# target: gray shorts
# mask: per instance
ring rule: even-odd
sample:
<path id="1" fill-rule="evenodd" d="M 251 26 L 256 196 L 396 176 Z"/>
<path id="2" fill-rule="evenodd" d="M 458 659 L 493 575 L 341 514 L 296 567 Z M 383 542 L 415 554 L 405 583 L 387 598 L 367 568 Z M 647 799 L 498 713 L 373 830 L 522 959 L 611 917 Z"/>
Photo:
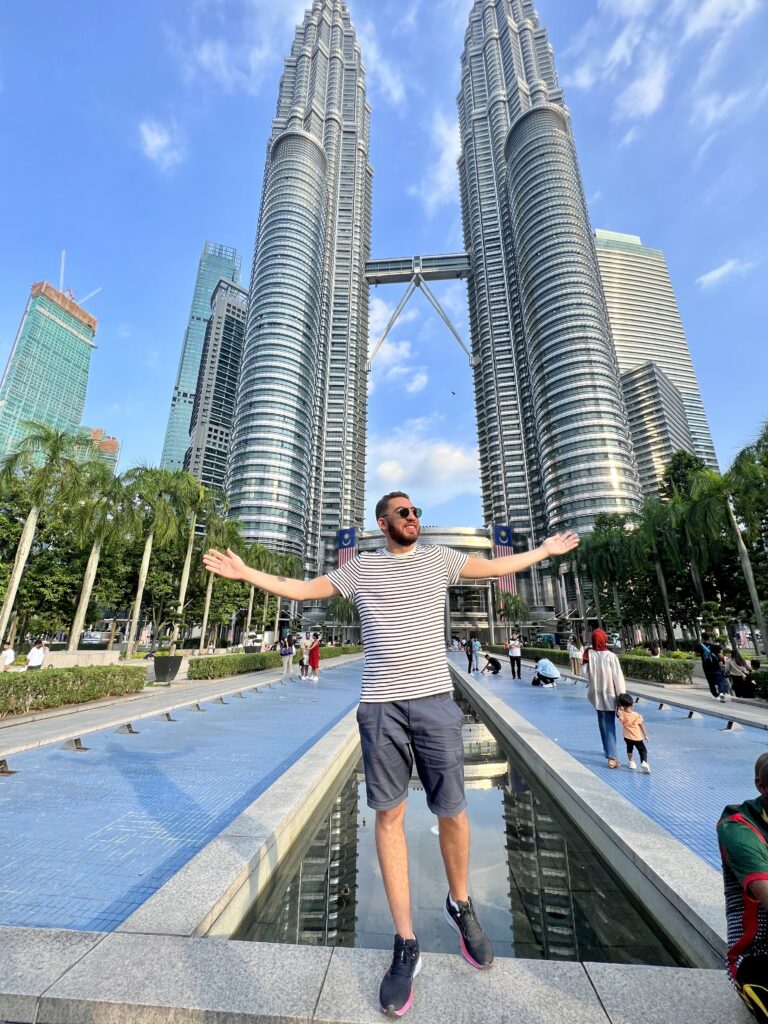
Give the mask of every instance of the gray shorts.
<path id="1" fill-rule="evenodd" d="M 376 703 L 368 702 L 359 704 L 357 715 L 363 756 L 368 806 L 376 810 L 387 810 L 397 806 L 406 799 L 414 762 L 426 795 L 427 804 L 431 812 L 442 817 L 453 817 L 465 809 L 462 729 L 463 715 L 449 693 L 411 700 Z"/>

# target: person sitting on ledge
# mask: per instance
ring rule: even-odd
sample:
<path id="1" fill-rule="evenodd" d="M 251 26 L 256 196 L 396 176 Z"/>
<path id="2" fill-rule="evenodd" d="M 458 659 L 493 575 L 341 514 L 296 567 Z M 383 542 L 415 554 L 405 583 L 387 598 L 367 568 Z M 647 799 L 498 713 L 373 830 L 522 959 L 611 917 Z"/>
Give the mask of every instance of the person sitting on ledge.
<path id="1" fill-rule="evenodd" d="M 762 1024 L 768 1024 L 768 751 L 759 756 L 755 765 L 755 785 L 760 795 L 741 804 L 726 807 L 716 827 L 722 857 L 729 947 L 727 957 L 729 978 L 756 1020 Z"/>
<path id="2" fill-rule="evenodd" d="M 422 510 L 402 491 L 393 491 L 379 499 L 374 514 L 387 546 L 374 551 L 363 551 L 325 575 L 308 581 L 275 576 L 247 567 L 237 554 L 210 549 L 203 557 L 207 570 L 226 578 L 240 580 L 290 601 L 322 601 L 341 596 L 356 603 L 366 650 L 358 715 L 368 805 L 376 812 L 375 836 L 379 867 L 395 929 L 393 959 L 380 985 L 380 1008 L 390 1016 L 401 1017 L 413 1003 L 413 981 L 423 964 L 413 925 L 404 816 L 414 763 L 432 813 L 439 818 L 439 845 L 449 885 L 443 910 L 448 925 L 457 933 L 461 954 L 476 969 L 489 969 L 495 957 L 491 941 L 481 926 L 469 892 L 469 826 L 464 787 L 462 712 L 452 699 L 453 683 L 448 667 L 443 630 L 446 594 L 460 580 L 498 579 L 575 549 L 579 538 L 572 532 L 550 536 L 537 549 L 485 560 L 444 546 L 419 544 Z M 423 1019 L 437 1020 L 425 1007 Z"/>

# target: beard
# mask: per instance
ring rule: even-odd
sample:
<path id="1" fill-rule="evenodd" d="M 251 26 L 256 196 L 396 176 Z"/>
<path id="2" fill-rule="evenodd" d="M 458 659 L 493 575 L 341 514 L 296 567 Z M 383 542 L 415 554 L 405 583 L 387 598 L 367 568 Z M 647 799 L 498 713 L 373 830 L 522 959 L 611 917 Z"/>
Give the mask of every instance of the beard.
<path id="1" fill-rule="evenodd" d="M 409 546 L 415 544 L 419 537 L 420 533 L 420 523 L 417 522 L 415 531 L 406 528 L 406 521 L 401 519 L 397 521 L 388 520 L 388 525 L 389 533 L 392 539 L 398 544 L 404 546 Z"/>

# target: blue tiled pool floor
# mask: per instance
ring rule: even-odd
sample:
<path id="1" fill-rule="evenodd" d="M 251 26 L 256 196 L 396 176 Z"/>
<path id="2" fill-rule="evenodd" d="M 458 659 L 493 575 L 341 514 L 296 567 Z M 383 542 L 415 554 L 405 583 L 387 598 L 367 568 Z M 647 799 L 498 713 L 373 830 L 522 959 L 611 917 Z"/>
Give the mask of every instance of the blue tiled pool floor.
<path id="1" fill-rule="evenodd" d="M 585 684 L 560 681 L 556 690 L 530 686 L 532 670 L 523 668 L 523 681 L 512 680 L 509 667 L 506 663 L 499 677 L 477 676 L 495 695 L 587 767 L 715 869 L 721 868 L 715 826 L 724 806 L 757 796 L 754 786 L 754 764 L 759 754 L 768 750 L 768 732 L 750 727 L 726 732 L 724 720 L 707 716 L 691 720 L 681 709 L 658 710 L 658 704 L 644 698 L 636 709 L 643 714 L 649 737 L 648 747 L 651 776 L 626 768 L 626 754 L 621 728 L 617 722 L 617 752 L 622 768 L 609 770 L 602 750 L 595 711 L 587 701 Z M 454 655 L 454 663 L 465 671 L 466 659 Z"/>
<path id="2" fill-rule="evenodd" d="M 246 699 L 227 698 L 227 704 L 204 703 L 205 713 L 184 709 L 173 713 L 174 723 L 149 718 L 138 723 L 139 735 L 100 731 L 83 737 L 87 753 L 47 746 L 13 756 L 18 774 L 0 780 L 0 924 L 9 925 L 110 931 L 116 927 L 245 808 L 358 702 L 361 662 L 324 669 L 319 685 L 303 682 L 247 693 Z M 253 685 L 259 677 L 244 677 L 243 686 Z"/>

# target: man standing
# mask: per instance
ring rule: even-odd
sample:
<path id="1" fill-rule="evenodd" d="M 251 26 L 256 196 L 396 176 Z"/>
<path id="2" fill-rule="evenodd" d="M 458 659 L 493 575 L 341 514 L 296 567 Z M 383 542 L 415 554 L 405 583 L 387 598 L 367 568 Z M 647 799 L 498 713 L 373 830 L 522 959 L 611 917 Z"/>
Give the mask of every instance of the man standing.
<path id="1" fill-rule="evenodd" d="M 42 639 L 38 639 L 28 653 L 26 657 L 26 664 L 27 670 L 36 670 L 42 667 L 46 653 Z"/>
<path id="2" fill-rule="evenodd" d="M 728 970 L 730 979 L 757 1021 L 768 1024 L 768 753 L 763 753 L 757 760 L 755 767 L 755 785 L 759 793 L 758 798 L 725 808 L 716 828 L 722 857 L 728 934 Z"/>
<path id="3" fill-rule="evenodd" d="M 305 679 L 309 670 L 309 653 L 312 643 L 310 631 L 306 631 L 305 635 L 300 640 L 300 677 Z"/>
<path id="4" fill-rule="evenodd" d="M 14 649 L 8 641 L 3 643 L 2 662 L 2 671 L 6 672 L 10 671 L 16 657 Z"/>
<path id="5" fill-rule="evenodd" d="M 490 968 L 494 957 L 492 944 L 480 925 L 468 891 L 469 825 L 465 801 L 462 755 L 462 713 L 453 700 L 444 640 L 445 601 L 447 588 L 462 579 L 489 579 L 516 573 L 547 558 L 569 552 L 579 541 L 572 533 L 552 537 L 534 551 L 492 559 L 473 558 L 445 546 L 419 546 L 421 509 L 413 506 L 405 492 L 391 492 L 377 502 L 375 518 L 388 543 L 384 549 L 360 554 L 329 574 L 306 582 L 272 576 L 248 568 L 237 555 L 209 550 L 203 559 L 207 569 L 225 577 L 239 579 L 293 601 L 323 600 L 340 595 L 357 604 L 366 656 L 358 714 L 368 805 L 376 811 L 376 847 L 395 932 L 393 961 L 380 985 L 380 1008 L 391 1016 L 402 1016 L 412 1004 L 412 981 L 421 968 L 420 948 L 413 930 L 404 821 L 406 802 L 414 760 L 431 811 L 439 818 L 439 842 L 448 882 L 444 916 L 459 936 L 461 952 L 472 967 Z M 413 641 L 403 645 L 404 634 Z"/>
<path id="6" fill-rule="evenodd" d="M 516 633 L 513 633 L 509 641 L 508 653 L 512 675 L 513 678 L 521 679 L 521 673 L 522 651 L 521 642 Z"/>

